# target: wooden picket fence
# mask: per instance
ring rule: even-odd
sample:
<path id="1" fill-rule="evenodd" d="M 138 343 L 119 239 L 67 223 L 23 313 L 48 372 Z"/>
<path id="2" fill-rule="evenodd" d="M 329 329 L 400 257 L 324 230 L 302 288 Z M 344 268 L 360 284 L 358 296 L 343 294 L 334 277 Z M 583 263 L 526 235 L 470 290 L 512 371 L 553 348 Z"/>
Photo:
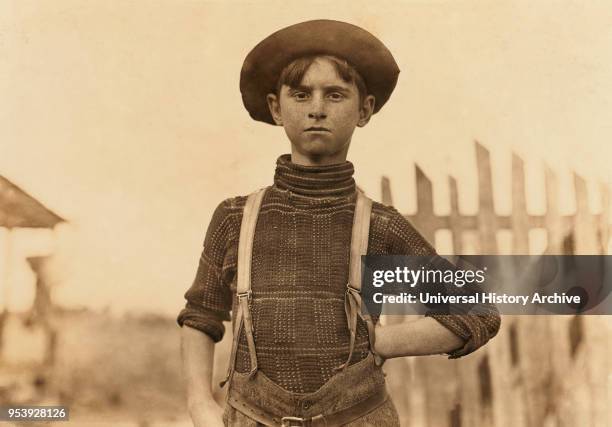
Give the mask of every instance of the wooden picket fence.
<path id="1" fill-rule="evenodd" d="M 462 359 L 450 360 L 440 356 L 392 359 L 385 363 L 390 391 L 400 414 L 402 426 L 410 427 L 513 426 L 606 426 L 610 420 L 607 406 L 608 378 L 607 346 L 610 326 L 606 316 L 503 316 L 500 332 L 487 346 Z M 547 237 L 547 254 L 604 254 L 608 246 L 610 190 L 605 184 L 599 187 L 602 211 L 596 215 L 589 211 L 586 180 L 574 173 L 576 212 L 571 215 L 560 215 L 557 197 L 558 180 L 550 169 L 545 169 L 546 212 L 542 215 L 532 215 L 527 212 L 524 166 L 520 156 L 512 155 L 512 214 L 506 216 L 496 214 L 493 201 L 493 188 L 490 157 L 487 149 L 476 141 L 475 145 L 478 179 L 479 209 L 476 215 L 464 215 L 459 211 L 457 181 L 450 176 L 450 215 L 436 215 L 434 211 L 432 183 L 420 167 L 416 166 L 417 213 L 406 216 L 432 245 L 438 229 L 452 232 L 453 254 L 463 254 L 465 232 L 477 234 L 477 252 L 483 254 L 499 254 L 497 234 L 501 229 L 512 233 L 512 254 L 529 254 L 529 232 L 533 229 L 545 229 Z M 382 203 L 393 204 L 390 180 L 382 178 Z"/>
<path id="2" fill-rule="evenodd" d="M 461 255 L 463 248 L 463 234 L 467 231 L 474 231 L 479 234 L 480 254 L 498 254 L 496 231 L 505 230 L 511 231 L 513 235 L 513 254 L 529 254 L 528 235 L 531 229 L 546 229 L 548 238 L 548 252 L 552 254 L 574 253 L 579 254 L 599 254 L 604 252 L 608 242 L 610 193 L 609 187 L 605 184 L 600 184 L 600 197 L 603 211 L 594 215 L 589 211 L 586 180 L 574 172 L 576 207 L 576 214 L 562 216 L 559 211 L 557 196 L 558 179 L 550 168 L 545 169 L 546 214 L 542 215 L 532 215 L 527 212 L 524 161 L 514 153 L 512 157 L 512 214 L 508 216 L 495 214 L 493 202 L 493 188 L 490 157 L 488 150 L 476 141 L 475 146 L 478 178 L 479 208 L 477 215 L 464 215 L 459 212 L 459 196 L 456 178 L 449 177 L 451 211 L 449 215 L 435 215 L 433 204 L 433 187 L 431 181 L 419 166 L 415 166 L 416 176 L 417 214 L 406 216 L 429 242 L 433 243 L 436 230 L 450 230 L 453 237 L 453 252 Z M 393 205 L 390 180 L 383 176 L 382 183 L 382 203 Z"/>

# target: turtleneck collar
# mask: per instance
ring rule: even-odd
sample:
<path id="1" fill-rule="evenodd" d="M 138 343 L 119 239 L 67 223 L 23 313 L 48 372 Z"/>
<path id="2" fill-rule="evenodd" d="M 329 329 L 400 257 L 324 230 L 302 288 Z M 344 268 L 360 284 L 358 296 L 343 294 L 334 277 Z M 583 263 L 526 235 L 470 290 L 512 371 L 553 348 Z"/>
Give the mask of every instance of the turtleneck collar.
<path id="1" fill-rule="evenodd" d="M 312 197 L 340 197 L 352 195 L 355 191 L 355 182 L 353 178 L 354 168 L 352 163 L 348 161 L 337 164 L 318 166 L 305 166 L 292 163 L 290 154 L 285 154 L 278 157 L 274 180 L 275 186 L 282 190 L 287 190 L 295 194 Z"/>

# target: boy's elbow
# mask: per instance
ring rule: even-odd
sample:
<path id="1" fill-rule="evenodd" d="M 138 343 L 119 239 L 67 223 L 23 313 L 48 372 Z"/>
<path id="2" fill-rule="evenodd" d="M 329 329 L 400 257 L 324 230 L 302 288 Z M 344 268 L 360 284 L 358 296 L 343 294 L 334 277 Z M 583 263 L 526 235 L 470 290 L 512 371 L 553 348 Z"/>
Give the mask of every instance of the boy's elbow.
<path id="1" fill-rule="evenodd" d="M 498 309 L 493 305 L 488 305 L 487 308 L 487 313 L 479 316 L 481 322 L 484 326 L 487 332 L 488 339 L 490 339 L 497 335 L 501 326 L 501 317 Z"/>
<path id="2" fill-rule="evenodd" d="M 490 339 L 497 335 L 501 326 L 501 317 L 499 313 L 495 315 L 488 316 L 488 317 L 485 321 L 486 326 L 489 334 L 489 339 Z"/>

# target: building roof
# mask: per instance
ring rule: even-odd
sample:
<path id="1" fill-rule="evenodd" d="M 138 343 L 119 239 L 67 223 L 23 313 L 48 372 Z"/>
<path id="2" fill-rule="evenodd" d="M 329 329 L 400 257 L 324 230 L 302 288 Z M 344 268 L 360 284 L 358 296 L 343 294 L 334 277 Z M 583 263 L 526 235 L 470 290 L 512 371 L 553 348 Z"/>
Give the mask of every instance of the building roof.
<path id="1" fill-rule="evenodd" d="M 31 196 L 7 179 L 0 175 L 0 227 L 13 228 L 17 227 L 40 228 L 53 228 L 56 224 L 65 220 L 47 208 L 40 202 Z"/>

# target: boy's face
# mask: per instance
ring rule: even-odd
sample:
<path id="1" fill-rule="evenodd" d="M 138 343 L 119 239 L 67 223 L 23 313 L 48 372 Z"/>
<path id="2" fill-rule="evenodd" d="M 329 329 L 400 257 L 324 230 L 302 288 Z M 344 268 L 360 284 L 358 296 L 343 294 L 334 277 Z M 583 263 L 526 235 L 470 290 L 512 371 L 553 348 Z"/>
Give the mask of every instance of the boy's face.
<path id="1" fill-rule="evenodd" d="M 345 160 L 355 127 L 367 124 L 374 107 L 374 97 L 369 95 L 361 101 L 357 86 L 353 83 L 347 83 L 339 76 L 332 62 L 325 58 L 317 58 L 307 70 L 299 86 L 295 88 L 282 85 L 279 96 L 268 94 L 268 103 L 273 117 L 276 123 L 283 126 L 292 146 L 292 160 L 297 163 L 306 164 L 325 164 L 338 163 Z"/>

